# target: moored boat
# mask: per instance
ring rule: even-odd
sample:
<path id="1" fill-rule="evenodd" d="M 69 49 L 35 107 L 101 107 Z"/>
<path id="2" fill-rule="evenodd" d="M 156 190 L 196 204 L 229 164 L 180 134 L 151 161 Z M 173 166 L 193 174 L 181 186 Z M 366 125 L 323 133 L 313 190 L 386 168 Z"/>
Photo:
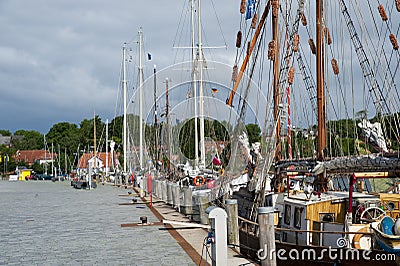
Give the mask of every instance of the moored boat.
<path id="1" fill-rule="evenodd" d="M 374 233 L 374 236 L 377 242 L 382 249 L 390 253 L 393 253 L 400 257 L 400 243 L 399 220 L 395 220 L 389 216 L 385 216 L 379 221 L 371 223 L 371 227 Z"/>

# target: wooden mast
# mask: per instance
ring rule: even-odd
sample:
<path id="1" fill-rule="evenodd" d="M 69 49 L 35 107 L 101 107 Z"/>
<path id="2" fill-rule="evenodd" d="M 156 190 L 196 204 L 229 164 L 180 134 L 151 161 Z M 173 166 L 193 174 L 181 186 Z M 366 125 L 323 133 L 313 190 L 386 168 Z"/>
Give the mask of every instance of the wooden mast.
<path id="1" fill-rule="evenodd" d="M 324 45 L 323 38 L 324 40 L 323 31 L 324 26 L 323 23 L 323 0 L 317 0 L 316 10 L 317 20 L 317 49 L 316 53 L 317 59 L 317 99 L 318 121 L 318 150 L 317 159 L 322 161 L 325 157 L 326 143 L 326 112 L 324 86 Z"/>
<path id="2" fill-rule="evenodd" d="M 263 13 L 249 46 L 249 50 L 246 54 L 245 58 L 239 71 L 237 80 L 234 84 L 234 86 L 227 100 L 226 99 L 226 104 L 232 107 L 233 102 L 233 98 L 237 90 L 244 73 L 249 61 L 251 55 L 253 51 L 264 24 L 270 9 L 270 1 L 268 1 L 267 5 L 266 5 Z"/>
<path id="3" fill-rule="evenodd" d="M 278 82 L 279 82 L 279 20 L 278 22 L 279 1 L 273 1 L 272 8 L 273 9 L 272 16 L 272 33 L 274 45 L 273 69 L 273 89 L 274 95 L 273 93 L 274 101 L 274 120 L 276 124 L 276 139 L 277 141 L 275 155 L 275 161 L 279 161 L 281 158 L 281 154 L 280 133 L 281 129 L 279 103 L 280 105 L 280 94 Z"/>

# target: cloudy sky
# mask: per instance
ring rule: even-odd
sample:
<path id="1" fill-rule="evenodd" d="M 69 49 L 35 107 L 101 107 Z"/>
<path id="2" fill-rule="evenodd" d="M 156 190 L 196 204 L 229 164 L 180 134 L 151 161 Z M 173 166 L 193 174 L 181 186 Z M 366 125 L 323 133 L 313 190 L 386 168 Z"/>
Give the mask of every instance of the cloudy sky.
<path id="1" fill-rule="evenodd" d="M 67 0 L 0 0 L 0 33 L 1 37 L 0 50 L 0 129 L 7 129 L 14 133 L 17 129 L 36 130 L 46 134 L 53 124 L 65 121 L 77 124 L 85 118 L 91 118 L 94 111 L 104 120 L 114 118 L 119 85 L 123 43 L 127 42 L 135 54 L 138 31 L 142 26 L 146 52 L 152 53 L 151 69 L 154 63 L 161 69 L 173 63 L 176 52 L 172 47 L 178 43 L 177 39 L 181 35 L 176 31 L 181 27 L 182 13 L 188 1 L 178 0 L 167 1 L 163 0 L 142 1 L 122 0 L 83 0 L 79 1 Z M 202 0 L 204 21 L 210 21 L 208 39 L 215 41 L 214 45 L 223 45 L 227 42 L 228 48 L 221 51 L 219 60 L 230 58 L 229 54 L 234 48 L 235 32 L 239 23 L 238 4 L 230 0 Z M 222 38 L 218 20 L 224 33 Z"/>
<path id="2" fill-rule="evenodd" d="M 128 75 L 132 81 L 131 89 L 137 80 L 137 48 L 138 32 L 142 27 L 145 53 L 152 53 L 152 61 L 145 60 L 144 73 L 146 78 L 152 74 L 154 63 L 159 71 L 185 59 L 176 55 L 182 51 L 173 47 L 189 45 L 190 35 L 188 8 L 189 0 L 153 0 L 149 1 L 123 0 L 0 0 L 0 129 L 6 129 L 14 132 L 19 129 L 36 130 L 42 133 L 47 133 L 52 125 L 64 121 L 77 124 L 86 118 L 92 118 L 95 111 L 104 121 L 121 114 L 120 90 L 122 55 L 122 47 L 125 41 L 132 61 L 128 67 Z M 235 45 L 236 33 L 240 25 L 239 0 L 202 0 L 203 44 L 207 46 L 226 46 L 226 48 L 212 50 L 212 60 L 232 66 L 236 53 Z M 356 24 L 364 14 L 373 13 L 377 18 L 377 1 L 370 1 L 369 10 L 362 5 L 363 1 L 356 1 L 348 8 L 357 8 L 361 11 L 352 15 Z M 399 27 L 399 17 L 392 2 L 387 10 L 390 16 L 390 24 L 397 34 Z M 377 32 L 386 38 L 386 50 L 391 51 L 386 25 L 376 18 L 379 25 Z M 350 40 L 345 33 L 343 38 L 348 40 L 347 46 L 338 46 L 342 49 L 352 50 Z M 398 52 L 391 57 L 391 64 L 396 64 L 398 60 Z M 350 60 L 359 67 L 355 54 Z M 380 50 L 372 50 L 372 54 L 382 54 Z M 364 29 L 374 29 L 371 24 Z M 211 49 L 206 49 L 204 53 L 211 53 Z M 338 58 L 341 63 L 347 58 Z M 361 37 L 370 36 L 362 32 Z M 306 6 L 308 12 L 315 12 Z"/>

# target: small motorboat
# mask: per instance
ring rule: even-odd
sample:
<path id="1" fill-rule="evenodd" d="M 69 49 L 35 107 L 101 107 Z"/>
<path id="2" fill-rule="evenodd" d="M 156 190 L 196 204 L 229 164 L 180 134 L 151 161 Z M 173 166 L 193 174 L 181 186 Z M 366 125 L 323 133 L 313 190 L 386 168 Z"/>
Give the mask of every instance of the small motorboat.
<path id="1" fill-rule="evenodd" d="M 387 252 L 397 254 L 395 255 L 400 256 L 400 219 L 395 220 L 389 216 L 384 216 L 380 221 L 374 222 L 370 224 L 377 242 L 380 247 Z"/>

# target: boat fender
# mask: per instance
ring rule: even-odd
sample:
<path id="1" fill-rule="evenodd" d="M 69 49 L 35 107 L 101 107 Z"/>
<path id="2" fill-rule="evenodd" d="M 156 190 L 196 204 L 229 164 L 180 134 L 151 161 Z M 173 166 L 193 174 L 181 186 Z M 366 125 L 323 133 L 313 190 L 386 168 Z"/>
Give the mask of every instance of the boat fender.
<path id="1" fill-rule="evenodd" d="M 287 179 L 282 179 L 282 186 L 286 188 L 287 186 Z"/>
<path id="2" fill-rule="evenodd" d="M 201 186 L 205 184 L 205 178 L 202 176 L 196 176 L 193 181 L 195 186 Z"/>
<path id="3" fill-rule="evenodd" d="M 369 232 L 369 228 L 366 226 L 367 227 L 363 227 L 356 232 L 361 234 L 355 234 L 353 238 L 353 243 L 352 243 L 354 248 L 357 249 L 361 249 L 360 243 L 360 239 L 365 235 L 361 233 L 367 233 Z"/>
<path id="4" fill-rule="evenodd" d="M 279 189 L 281 185 L 280 180 L 279 182 L 278 178 L 273 178 L 272 183 L 275 190 L 279 190 Z"/>
<path id="5" fill-rule="evenodd" d="M 400 235 L 400 219 L 398 218 L 397 218 L 394 225 L 394 231 L 395 235 Z"/>
<path id="6" fill-rule="evenodd" d="M 388 216 L 386 216 L 380 221 L 381 231 L 384 233 L 388 235 L 394 235 L 394 231 L 395 223 L 394 219 Z"/>

